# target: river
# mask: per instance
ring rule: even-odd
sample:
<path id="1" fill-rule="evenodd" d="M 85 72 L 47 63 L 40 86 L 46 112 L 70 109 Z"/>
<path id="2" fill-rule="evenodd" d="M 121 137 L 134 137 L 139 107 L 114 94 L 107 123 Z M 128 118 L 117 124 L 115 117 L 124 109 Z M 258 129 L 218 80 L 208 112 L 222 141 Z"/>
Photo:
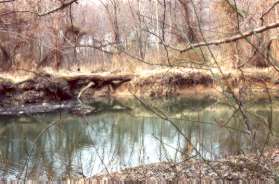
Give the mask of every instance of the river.
<path id="1" fill-rule="evenodd" d="M 99 173 L 117 171 L 124 168 L 164 161 L 178 161 L 188 156 L 197 155 L 197 150 L 204 159 L 214 160 L 237 154 L 260 151 L 264 147 L 274 146 L 278 140 L 279 126 L 278 122 L 279 116 L 279 101 L 274 100 L 271 104 L 265 101 L 245 103 L 245 110 L 253 131 L 252 137 L 247 130 L 242 115 L 228 104 L 209 99 L 197 100 L 182 98 L 170 98 L 168 99 L 146 100 L 140 103 L 137 99 L 131 100 L 109 100 L 96 104 L 99 110 L 92 114 L 84 116 L 76 115 L 69 110 L 65 110 L 53 112 L 28 115 L 6 116 L 0 116 L 0 179 L 7 180 L 13 180 L 26 178 L 37 180 L 61 180 L 69 178 L 89 177 Z M 272 126 L 272 133 L 267 142 L 267 136 Z"/>

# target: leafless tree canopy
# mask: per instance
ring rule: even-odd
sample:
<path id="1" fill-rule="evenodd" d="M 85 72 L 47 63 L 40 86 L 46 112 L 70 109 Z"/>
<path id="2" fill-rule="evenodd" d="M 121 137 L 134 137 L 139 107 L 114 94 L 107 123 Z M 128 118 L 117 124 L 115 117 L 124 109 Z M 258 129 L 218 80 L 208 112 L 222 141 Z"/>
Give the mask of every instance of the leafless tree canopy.
<path id="1" fill-rule="evenodd" d="M 120 69 L 124 62 L 134 61 L 140 63 L 180 66 L 183 62 L 184 66 L 196 66 L 214 60 L 210 52 L 217 58 L 223 58 L 219 61 L 223 65 L 230 65 L 234 67 L 245 67 L 253 65 L 264 67 L 277 64 L 277 43 L 278 13 L 277 9 L 278 1 L 271 0 L 265 1 L 216 0 L 212 1 L 204 0 L 153 0 L 149 1 L 137 0 L 99 0 L 95 1 L 77 0 L 25 0 L 19 1 L 13 0 L 0 1 L 0 23 L 1 29 L 0 36 L 1 42 L 0 51 L 1 70 L 10 70 L 20 68 L 38 68 L 47 67 L 71 69 L 82 66 L 90 66 L 92 71 L 110 68 L 114 70 Z"/>

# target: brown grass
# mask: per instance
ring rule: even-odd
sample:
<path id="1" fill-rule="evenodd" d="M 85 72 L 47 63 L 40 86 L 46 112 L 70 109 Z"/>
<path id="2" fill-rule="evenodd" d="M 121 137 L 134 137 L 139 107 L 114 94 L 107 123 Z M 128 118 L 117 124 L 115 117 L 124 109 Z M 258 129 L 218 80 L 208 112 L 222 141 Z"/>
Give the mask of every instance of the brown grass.
<path id="1" fill-rule="evenodd" d="M 169 96 L 178 95 L 178 91 L 184 88 L 191 88 L 200 85 L 204 86 L 209 87 L 213 85 L 213 79 L 209 74 L 205 73 L 198 72 L 186 70 L 176 69 L 170 70 L 161 70 L 152 73 L 148 75 L 148 74 L 143 75 L 137 78 L 133 83 L 132 89 L 138 93 L 144 96 L 150 96 L 154 97 L 159 96 Z"/>

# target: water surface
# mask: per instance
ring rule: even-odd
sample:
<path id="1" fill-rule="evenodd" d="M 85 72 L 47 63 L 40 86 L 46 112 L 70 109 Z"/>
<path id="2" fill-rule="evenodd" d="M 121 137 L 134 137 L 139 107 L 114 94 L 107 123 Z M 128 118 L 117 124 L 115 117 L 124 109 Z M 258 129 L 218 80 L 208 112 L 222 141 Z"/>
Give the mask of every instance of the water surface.
<path id="1" fill-rule="evenodd" d="M 180 161 L 191 156 L 203 157 L 207 159 L 218 159 L 232 155 L 259 151 L 265 146 L 271 146 L 276 143 L 279 130 L 279 106 L 277 101 L 272 102 L 272 107 L 268 102 L 248 103 L 245 109 L 249 117 L 249 122 L 253 130 L 253 140 L 247 130 L 240 113 L 229 105 L 212 100 L 173 99 L 145 100 L 148 105 L 144 106 L 138 100 L 120 101 L 109 100 L 93 105 L 99 109 L 96 113 L 86 116 L 78 116 L 68 111 L 32 115 L 12 116 L 0 116 L 0 179 L 11 180 L 24 178 L 46 180 L 58 180 L 67 178 L 88 177 L 101 172 L 114 171 L 128 167 L 164 161 Z M 166 115 L 169 119 L 160 118 L 153 111 Z M 272 136 L 266 142 L 270 127 L 272 126 Z M 158 109 L 149 109 L 149 104 Z"/>

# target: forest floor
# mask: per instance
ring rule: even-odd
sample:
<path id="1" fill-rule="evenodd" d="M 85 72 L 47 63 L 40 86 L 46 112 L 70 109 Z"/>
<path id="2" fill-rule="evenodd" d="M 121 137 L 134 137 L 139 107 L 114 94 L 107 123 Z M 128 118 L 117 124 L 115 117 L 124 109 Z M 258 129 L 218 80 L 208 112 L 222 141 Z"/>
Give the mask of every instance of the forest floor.
<path id="1" fill-rule="evenodd" d="M 272 149 L 261 155 L 252 154 L 236 156 L 232 156 L 228 158 L 214 161 L 208 161 L 189 159 L 185 158 L 185 160 L 181 162 L 164 162 L 153 164 L 140 166 L 132 168 L 128 168 L 117 172 L 95 176 L 89 179 L 85 179 L 86 182 L 97 183 L 106 180 L 116 183 L 122 181 L 129 183 L 192 183 L 196 181 L 195 183 L 229 183 L 233 182 L 250 183 L 274 183 L 278 182 L 279 160 L 279 149 Z"/>
<path id="2" fill-rule="evenodd" d="M 32 73 L 32 75 L 20 77 L 18 75 L 2 74 L 0 82 L 0 106 L 3 108 L 19 106 L 30 104 L 57 103 L 68 101 L 74 101 L 93 100 L 99 98 L 108 98 L 113 97 L 117 98 L 142 97 L 149 97 L 153 98 L 160 97 L 183 96 L 198 98 L 223 98 L 232 95 L 242 100 L 253 98 L 267 98 L 278 95 L 279 85 L 279 74 L 274 72 L 270 69 L 248 69 L 240 71 L 226 70 L 222 72 L 214 70 L 209 71 L 205 70 L 201 70 L 176 68 L 156 68 L 158 69 L 147 70 L 136 73 L 115 73 L 111 72 L 93 73 L 53 73 L 49 72 Z"/>

